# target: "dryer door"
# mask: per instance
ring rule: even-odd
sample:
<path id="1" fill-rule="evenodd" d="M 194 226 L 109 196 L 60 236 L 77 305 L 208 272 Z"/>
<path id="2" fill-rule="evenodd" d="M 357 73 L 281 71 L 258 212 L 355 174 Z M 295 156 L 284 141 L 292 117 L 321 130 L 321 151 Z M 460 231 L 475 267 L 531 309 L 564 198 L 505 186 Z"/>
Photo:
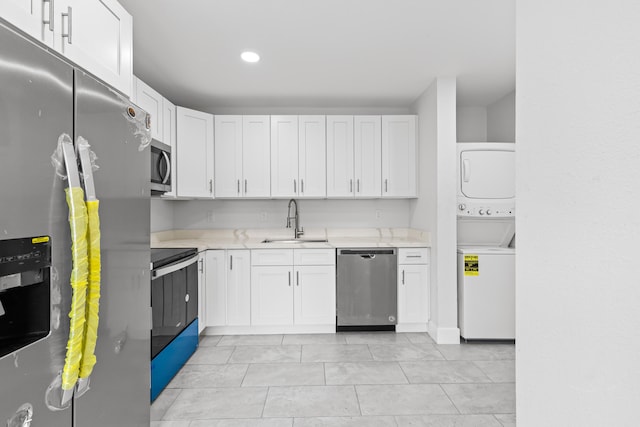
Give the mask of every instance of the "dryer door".
<path id="1" fill-rule="evenodd" d="M 472 150 L 460 152 L 460 187 L 464 196 L 474 199 L 507 199 L 515 197 L 515 151 L 502 151 L 486 150 L 479 151 Z"/>

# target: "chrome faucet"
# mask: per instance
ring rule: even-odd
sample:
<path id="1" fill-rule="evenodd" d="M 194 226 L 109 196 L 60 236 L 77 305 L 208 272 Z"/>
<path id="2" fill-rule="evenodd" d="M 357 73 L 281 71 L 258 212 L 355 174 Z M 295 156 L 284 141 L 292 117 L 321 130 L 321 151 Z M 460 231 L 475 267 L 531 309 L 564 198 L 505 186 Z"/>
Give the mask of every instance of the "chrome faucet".
<path id="1" fill-rule="evenodd" d="M 294 222 L 294 238 L 297 239 L 304 234 L 304 229 L 298 225 L 300 224 L 298 209 L 298 205 L 295 199 L 291 199 L 288 204 L 287 223 L 285 228 L 291 228 L 291 220 L 295 221 Z M 291 216 L 291 209 L 292 203 L 295 207 L 294 216 Z"/>

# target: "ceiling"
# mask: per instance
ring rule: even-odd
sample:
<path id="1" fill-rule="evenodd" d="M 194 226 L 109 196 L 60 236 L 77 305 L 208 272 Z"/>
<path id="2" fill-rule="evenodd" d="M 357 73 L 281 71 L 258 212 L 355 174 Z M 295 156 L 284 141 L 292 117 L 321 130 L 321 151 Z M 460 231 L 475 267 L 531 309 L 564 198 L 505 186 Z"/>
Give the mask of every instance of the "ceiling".
<path id="1" fill-rule="evenodd" d="M 515 89 L 515 2 L 511 0 L 162 0 L 118 0 L 134 17 L 134 73 L 177 105 L 214 112 L 218 108 L 301 107 L 338 108 L 404 108 L 410 106 L 437 76 L 456 76 L 458 84 L 458 105 L 485 106 Z M 239 58 L 243 50 L 253 50 L 261 55 L 261 62 L 254 64 L 245 63 Z"/>

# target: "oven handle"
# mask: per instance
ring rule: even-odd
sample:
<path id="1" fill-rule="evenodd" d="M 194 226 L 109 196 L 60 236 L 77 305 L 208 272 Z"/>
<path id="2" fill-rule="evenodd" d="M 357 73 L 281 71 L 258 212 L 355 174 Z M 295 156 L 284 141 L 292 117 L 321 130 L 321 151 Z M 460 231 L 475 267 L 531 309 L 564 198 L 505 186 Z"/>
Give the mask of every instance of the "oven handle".
<path id="1" fill-rule="evenodd" d="M 185 260 L 179 260 L 181 261 L 158 269 L 152 270 L 152 278 L 155 279 L 182 269 L 191 265 L 198 261 L 198 255 L 197 253 L 191 257 Z"/>

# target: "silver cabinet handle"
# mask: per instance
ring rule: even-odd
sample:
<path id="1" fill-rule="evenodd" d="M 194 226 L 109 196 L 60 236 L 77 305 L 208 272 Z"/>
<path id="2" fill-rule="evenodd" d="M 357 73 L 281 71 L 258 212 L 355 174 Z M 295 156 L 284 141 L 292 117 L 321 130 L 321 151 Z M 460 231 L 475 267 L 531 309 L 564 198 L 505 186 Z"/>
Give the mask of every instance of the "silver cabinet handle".
<path id="1" fill-rule="evenodd" d="M 230 270 L 234 269 L 233 268 L 233 257 L 234 256 L 230 255 Z"/>
<path id="2" fill-rule="evenodd" d="M 388 192 L 388 179 L 385 179 L 385 192 Z"/>
<path id="3" fill-rule="evenodd" d="M 204 260 L 202 259 L 198 262 L 200 263 L 200 268 L 199 270 L 202 274 L 204 271 Z"/>
<path id="4" fill-rule="evenodd" d="M 288 275 L 288 286 L 291 287 L 291 273 L 289 270 Z"/>
<path id="5" fill-rule="evenodd" d="M 350 179 L 350 188 L 349 192 L 352 193 L 353 191 L 353 179 Z"/>
<path id="6" fill-rule="evenodd" d="M 304 191 L 304 181 L 305 180 L 301 179 L 301 192 L 303 195 Z"/>
<path id="7" fill-rule="evenodd" d="M 240 194 L 240 180 L 237 180 L 237 194 Z"/>
<path id="8" fill-rule="evenodd" d="M 403 270 L 402 273 L 402 283 L 404 286 L 405 282 L 405 270 Z"/>
<path id="9" fill-rule="evenodd" d="M 294 179 L 293 181 L 294 189 L 293 191 L 295 195 L 297 193 L 296 184 L 296 180 Z"/>
<path id="10" fill-rule="evenodd" d="M 244 192 L 246 196 L 247 190 L 247 179 L 245 179 L 244 182 Z"/>
<path id="11" fill-rule="evenodd" d="M 296 271 L 296 286 L 299 286 L 299 271 Z"/>
<path id="12" fill-rule="evenodd" d="M 210 193 L 213 193 L 213 181 L 211 178 L 209 181 L 209 189 Z"/>
<path id="13" fill-rule="evenodd" d="M 72 43 L 72 8 L 69 6 L 67 9 L 67 13 L 62 13 L 61 15 L 64 22 L 64 17 L 67 17 L 68 25 L 68 29 L 67 34 L 62 33 L 62 39 L 67 38 L 67 41 L 70 46 Z M 64 24 L 63 26 L 63 32 L 64 30 Z"/>
<path id="14" fill-rule="evenodd" d="M 44 11 L 44 4 L 48 3 L 49 7 L 48 20 L 45 20 L 43 15 L 43 18 L 42 23 L 45 25 L 49 24 L 49 30 L 52 31 L 54 30 L 54 26 L 55 16 L 54 11 L 55 7 L 54 4 L 54 0 L 44 0 L 42 1 L 43 13 Z"/>
<path id="15" fill-rule="evenodd" d="M 360 179 L 357 179 L 357 192 L 360 193 Z"/>
<path id="16" fill-rule="evenodd" d="M 408 255 L 405 257 L 410 258 L 421 258 L 421 255 Z"/>

